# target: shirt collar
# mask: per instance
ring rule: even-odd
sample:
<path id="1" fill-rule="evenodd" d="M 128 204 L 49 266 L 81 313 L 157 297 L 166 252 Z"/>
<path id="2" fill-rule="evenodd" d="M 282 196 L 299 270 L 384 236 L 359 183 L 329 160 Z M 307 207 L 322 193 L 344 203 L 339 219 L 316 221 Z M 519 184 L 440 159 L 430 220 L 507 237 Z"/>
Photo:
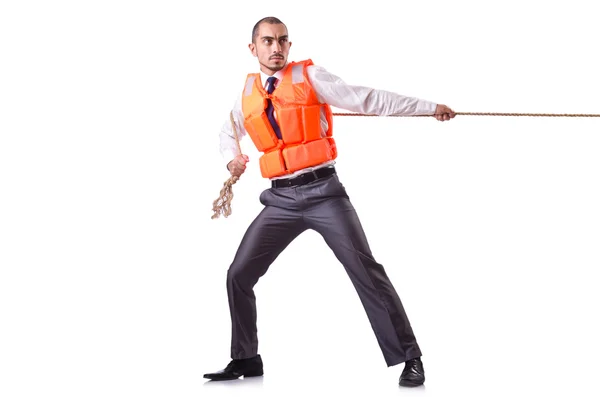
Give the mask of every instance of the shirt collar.
<path id="1" fill-rule="evenodd" d="M 275 86 L 277 87 L 281 81 L 288 64 L 286 62 L 286 66 L 282 69 L 276 72 L 272 75 L 277 78 Z M 261 71 L 260 72 L 261 80 L 262 84 L 263 82 L 263 87 L 266 87 L 267 83 L 267 79 L 272 76 L 270 76 Z"/>

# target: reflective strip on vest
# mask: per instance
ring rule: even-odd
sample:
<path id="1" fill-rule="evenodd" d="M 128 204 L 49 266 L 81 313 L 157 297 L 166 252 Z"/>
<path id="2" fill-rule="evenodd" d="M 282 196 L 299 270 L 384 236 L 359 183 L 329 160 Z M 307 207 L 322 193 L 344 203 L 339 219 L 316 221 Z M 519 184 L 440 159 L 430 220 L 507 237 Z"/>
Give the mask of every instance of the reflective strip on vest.
<path id="1" fill-rule="evenodd" d="M 304 80 L 303 69 L 303 65 L 301 64 L 296 64 L 298 65 L 293 65 L 292 70 L 292 82 L 293 84 L 302 83 Z"/>
<path id="2" fill-rule="evenodd" d="M 248 96 L 251 95 L 252 91 L 252 89 L 256 76 L 250 76 L 252 77 L 248 78 L 244 91 L 244 96 Z"/>

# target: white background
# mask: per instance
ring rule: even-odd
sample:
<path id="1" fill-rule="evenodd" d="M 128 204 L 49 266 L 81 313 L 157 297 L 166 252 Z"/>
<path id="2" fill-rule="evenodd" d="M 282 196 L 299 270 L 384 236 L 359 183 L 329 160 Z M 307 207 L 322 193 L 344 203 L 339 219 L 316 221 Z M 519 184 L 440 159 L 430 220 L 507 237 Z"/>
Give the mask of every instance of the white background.
<path id="1" fill-rule="evenodd" d="M 307 232 L 294 241 L 257 285 L 260 349 L 265 365 L 265 378 L 206 384 L 201 374 L 223 368 L 229 361 L 230 324 L 225 285 L 226 272 L 246 227 L 261 209 L 257 196 L 269 184 L 259 176 L 257 154 L 246 140 L 242 147 L 250 157 L 249 170 L 234 187 L 233 215 L 212 221 L 212 204 L 228 176 L 218 150 L 218 133 L 247 74 L 258 68 L 247 48 L 254 22 L 274 14 L 287 24 L 293 44 L 289 60 L 311 59 L 347 81 L 443 103 L 463 112 L 599 113 L 598 19 L 590 1 L 433 1 L 303 2 L 98 1 L 5 1 L 0 8 L 0 396 L 286 396 L 327 395 L 530 396 L 537 395 L 594 396 L 599 395 L 598 278 L 600 226 L 600 118 L 458 117 L 444 124 L 429 118 L 335 118 L 335 134 L 339 147 L 338 172 L 362 221 L 376 259 L 383 264 L 401 296 L 424 354 L 427 385 L 417 389 L 399 389 L 397 382 L 403 365 L 387 368 L 360 303 L 341 265 L 316 233 Z"/>

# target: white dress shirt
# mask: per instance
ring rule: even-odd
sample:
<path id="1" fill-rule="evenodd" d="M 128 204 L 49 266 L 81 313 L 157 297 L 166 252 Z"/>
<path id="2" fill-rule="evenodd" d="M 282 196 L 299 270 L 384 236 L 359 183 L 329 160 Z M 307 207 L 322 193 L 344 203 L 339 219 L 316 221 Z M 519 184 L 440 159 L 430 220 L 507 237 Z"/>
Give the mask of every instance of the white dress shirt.
<path id="1" fill-rule="evenodd" d="M 335 107 L 353 112 L 367 114 L 374 114 L 382 116 L 399 115 L 409 116 L 416 115 L 431 115 L 435 113 L 436 103 L 387 91 L 361 86 L 347 84 L 337 76 L 327 71 L 322 66 L 312 65 L 307 68 L 307 74 L 319 101 Z M 226 165 L 239 153 L 235 139 L 230 119 L 223 125 L 220 135 L 220 150 Z M 244 118 L 242 108 L 242 89 L 232 110 L 238 136 L 240 140 L 247 135 L 243 122 Z M 287 178 L 292 177 L 302 173 L 326 166 L 332 165 L 334 160 L 320 165 L 297 171 L 292 174 L 270 179 Z M 322 112 L 321 119 L 321 132 L 324 137 L 328 127 L 326 119 Z M 273 75 L 277 78 L 275 88 L 280 82 L 285 70 L 284 68 Z M 260 71 L 261 79 L 266 89 L 266 81 L 269 76 Z"/>

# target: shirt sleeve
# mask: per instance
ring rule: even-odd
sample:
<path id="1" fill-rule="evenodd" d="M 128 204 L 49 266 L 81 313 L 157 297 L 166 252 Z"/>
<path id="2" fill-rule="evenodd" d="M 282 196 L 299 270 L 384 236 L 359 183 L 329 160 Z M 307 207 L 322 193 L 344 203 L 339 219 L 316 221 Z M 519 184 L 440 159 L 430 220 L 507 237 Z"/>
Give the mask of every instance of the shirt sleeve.
<path id="1" fill-rule="evenodd" d="M 240 153 L 230 118 L 229 116 L 222 127 L 219 135 L 220 141 L 220 150 L 225 166 Z M 244 127 L 243 118 L 244 120 L 241 104 L 241 94 L 237 99 L 232 110 L 236 130 L 238 139 L 241 140 L 247 133 Z"/>
<path id="2" fill-rule="evenodd" d="M 322 66 L 312 65 L 307 68 L 307 73 L 319 100 L 332 106 L 358 113 L 378 115 L 382 116 L 399 115 L 409 116 L 416 115 L 431 115 L 435 113 L 436 103 L 413 97 L 405 96 L 392 92 L 368 87 L 346 84 L 342 79 L 326 70 Z"/>

